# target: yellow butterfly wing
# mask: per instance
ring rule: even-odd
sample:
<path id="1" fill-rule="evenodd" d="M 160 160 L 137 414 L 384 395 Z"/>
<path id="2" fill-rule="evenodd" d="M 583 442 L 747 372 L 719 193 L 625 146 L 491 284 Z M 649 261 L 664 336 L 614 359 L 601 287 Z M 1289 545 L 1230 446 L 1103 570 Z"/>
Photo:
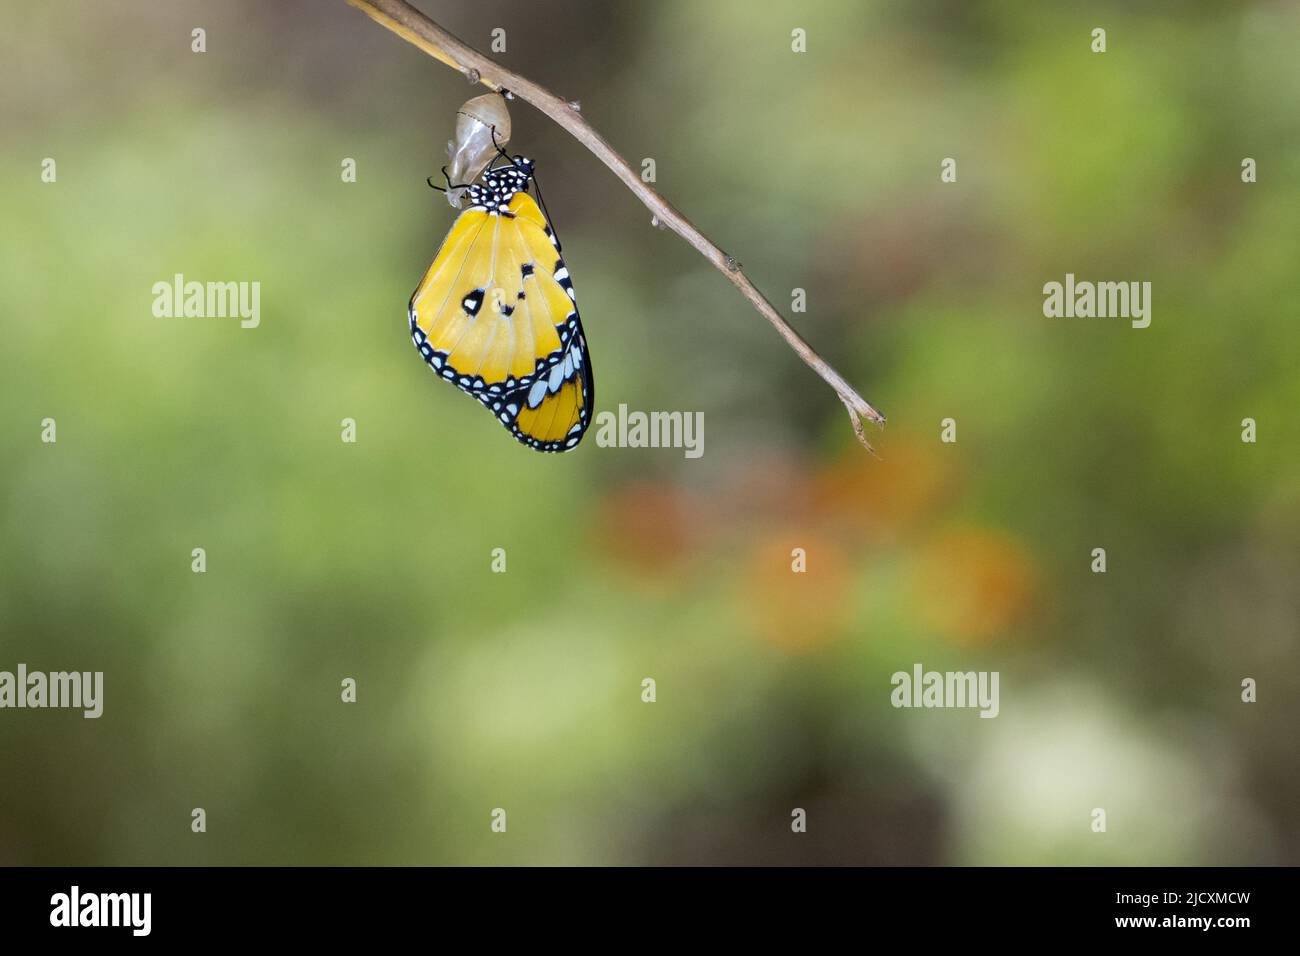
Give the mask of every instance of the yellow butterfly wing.
<path id="1" fill-rule="evenodd" d="M 541 451 L 562 451 L 576 446 L 587 426 L 594 395 L 590 364 L 572 285 L 553 234 L 540 209 L 527 193 L 517 192 L 503 211 L 475 206 L 460 214 L 409 303 L 409 320 L 413 341 L 432 370 L 482 402 L 518 440 Z"/>
<path id="2" fill-rule="evenodd" d="M 564 360 L 551 368 L 547 376 L 539 379 L 528 389 L 512 393 L 504 408 L 503 422 L 521 442 L 543 451 L 565 451 L 577 445 L 589 425 L 594 398 L 594 387 L 585 337 L 580 328 Z"/>

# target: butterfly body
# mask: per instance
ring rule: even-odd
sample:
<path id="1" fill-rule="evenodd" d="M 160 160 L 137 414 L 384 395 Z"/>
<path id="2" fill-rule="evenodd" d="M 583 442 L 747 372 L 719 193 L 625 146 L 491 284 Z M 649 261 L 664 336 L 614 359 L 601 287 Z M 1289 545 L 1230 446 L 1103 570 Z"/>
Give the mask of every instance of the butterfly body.
<path id="1" fill-rule="evenodd" d="M 578 445 L 590 421 L 594 390 L 589 357 L 573 288 L 555 236 L 541 209 L 526 190 L 532 174 L 532 162 L 519 157 L 509 165 L 486 171 L 483 184 L 469 187 L 470 205 L 456 220 L 412 298 L 408 310 L 412 340 L 431 370 L 486 406 L 520 442 L 540 451 L 566 451 Z"/>

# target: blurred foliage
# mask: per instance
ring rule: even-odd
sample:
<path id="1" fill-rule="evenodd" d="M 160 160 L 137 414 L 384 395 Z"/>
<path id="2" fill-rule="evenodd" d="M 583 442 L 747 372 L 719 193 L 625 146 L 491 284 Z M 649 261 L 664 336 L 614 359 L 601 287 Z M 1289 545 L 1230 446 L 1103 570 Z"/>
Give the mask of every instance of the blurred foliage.
<path id="1" fill-rule="evenodd" d="M 0 863 L 1296 863 L 1300 490 L 1298 361 L 1300 8 L 1287 3 L 1056 6 L 997 2 L 425 3 L 429 13 L 479 48 L 504 24 L 508 65 L 569 96 L 629 159 L 656 158 L 659 187 L 781 304 L 794 286 L 809 291 L 799 328 L 891 418 L 877 461 L 856 447 L 839 403 L 717 274 L 650 216 L 592 157 L 525 105 L 514 105 L 515 147 L 536 156 L 583 308 L 602 408 L 703 410 L 706 454 L 596 447 L 545 457 L 518 447 L 470 401 L 430 377 L 408 342 L 405 303 L 452 217 L 422 180 L 437 168 L 465 82 L 340 3 L 61 3 L 7 10 L 0 95 L 0 311 L 5 344 L 0 390 L 0 668 L 105 670 L 105 715 L 96 722 L 65 712 L 0 711 Z M 1153 325 L 1043 318 L 1041 289 L 1064 274 L 1153 283 Z M 1001 672 L 1001 716 L 892 709 L 889 676 L 912 667 Z M 151 316 L 153 282 L 189 278 L 262 282 L 262 324 Z M 1238 701 L 1244 676 L 1261 681 L 1257 705 Z M 959 421 L 957 445 L 938 442 L 940 418 Z M 1091 548 L 1108 548 L 1108 574 L 1089 573 Z M 1108 809 L 1110 833 L 1089 832 L 1091 808 Z M 489 833 L 491 808 L 509 810 L 508 834 Z M 958 183 L 938 182 L 942 157 L 958 158 Z M 1258 159 L 1259 183 L 1240 183 L 1241 157 Z M 809 833 L 788 832 L 794 806 L 809 810 Z M 1238 440 L 1244 416 L 1259 420 L 1258 444 Z M 42 418 L 58 420 L 58 444 L 39 443 Z M 1088 51 L 1095 25 L 1108 28 L 1108 53 Z M 208 30 L 208 53 L 189 52 L 192 27 Z M 345 676 L 358 679 L 358 704 L 339 703 Z M 357 159 L 358 183 L 340 183 L 341 158 Z M 195 806 L 208 810 L 208 834 L 188 830 Z M 807 550 L 808 573 L 790 574 L 791 549 Z M 809 53 L 790 53 L 793 27 L 807 30 Z M 58 160 L 57 185 L 38 179 L 45 156 Z M 208 573 L 190 573 L 193 547 L 207 549 Z M 358 443 L 340 442 L 342 418 L 358 421 Z M 508 573 L 489 573 L 495 547 L 507 549 Z M 656 678 L 658 702 L 640 702 L 642 678 Z"/>

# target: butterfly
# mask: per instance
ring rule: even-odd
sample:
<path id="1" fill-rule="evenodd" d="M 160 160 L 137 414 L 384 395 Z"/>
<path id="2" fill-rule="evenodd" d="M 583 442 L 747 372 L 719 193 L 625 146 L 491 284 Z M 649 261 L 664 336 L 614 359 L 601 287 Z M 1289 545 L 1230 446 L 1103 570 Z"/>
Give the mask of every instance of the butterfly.
<path id="1" fill-rule="evenodd" d="M 564 452 L 579 444 L 592 418 L 594 387 L 589 355 L 572 285 L 555 233 L 528 189 L 536 165 L 524 156 L 507 157 L 507 164 L 488 168 L 468 190 L 470 204 L 457 218 L 408 304 L 411 340 L 431 369 L 485 406 L 518 441 L 540 452 Z"/>

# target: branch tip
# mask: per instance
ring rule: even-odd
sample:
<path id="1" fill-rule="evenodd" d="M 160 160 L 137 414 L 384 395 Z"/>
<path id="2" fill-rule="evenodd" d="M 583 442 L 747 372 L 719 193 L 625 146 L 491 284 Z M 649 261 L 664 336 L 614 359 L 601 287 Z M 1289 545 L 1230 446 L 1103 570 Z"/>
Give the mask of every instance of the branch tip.
<path id="1" fill-rule="evenodd" d="M 866 436 L 863 424 L 858 412 L 847 399 L 841 398 L 847 411 L 855 434 L 860 444 L 874 457 L 878 460 L 882 460 Z"/>

